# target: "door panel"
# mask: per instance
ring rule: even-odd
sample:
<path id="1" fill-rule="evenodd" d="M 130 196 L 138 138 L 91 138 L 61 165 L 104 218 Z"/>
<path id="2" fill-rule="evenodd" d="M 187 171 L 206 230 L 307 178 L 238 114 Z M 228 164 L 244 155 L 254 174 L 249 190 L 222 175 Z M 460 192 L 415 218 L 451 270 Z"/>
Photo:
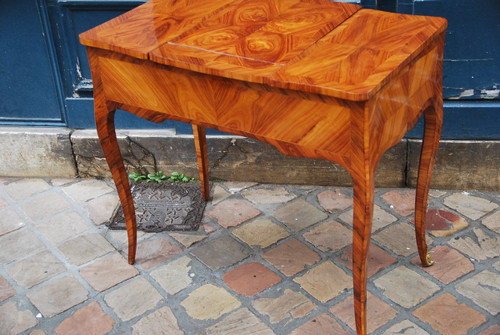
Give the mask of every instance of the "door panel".
<path id="1" fill-rule="evenodd" d="M 34 125 L 59 124 L 65 124 L 64 109 L 61 102 L 60 89 L 55 67 L 55 59 L 52 47 L 50 43 L 45 8 L 35 0 L 28 0 L 24 1 L 0 1 L 0 124 L 30 124 Z"/>

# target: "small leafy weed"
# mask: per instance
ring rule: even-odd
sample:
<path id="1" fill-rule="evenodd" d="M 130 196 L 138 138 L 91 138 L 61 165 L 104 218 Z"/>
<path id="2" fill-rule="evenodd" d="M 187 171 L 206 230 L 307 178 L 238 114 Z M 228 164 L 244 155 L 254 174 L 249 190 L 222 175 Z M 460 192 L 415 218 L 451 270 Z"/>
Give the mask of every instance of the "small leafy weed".
<path id="1" fill-rule="evenodd" d="M 138 182 L 147 178 L 147 176 L 145 175 L 141 175 L 136 172 L 132 172 L 134 173 L 129 174 L 129 178 L 136 182 Z"/>
<path id="2" fill-rule="evenodd" d="M 169 182 L 190 182 L 195 180 L 194 178 L 190 178 L 184 174 L 179 174 L 179 173 L 174 171 L 168 179 Z"/>
<path id="3" fill-rule="evenodd" d="M 152 182 L 156 182 L 161 185 L 165 180 L 169 182 L 185 182 L 183 183 L 194 181 L 195 179 L 189 177 L 182 173 L 182 174 L 176 172 L 172 172 L 170 177 L 165 176 L 162 171 L 158 171 L 158 172 L 145 175 L 142 175 L 136 172 L 129 174 L 129 178 L 136 182 L 140 182 L 140 181 L 144 180 L 148 183 Z"/>

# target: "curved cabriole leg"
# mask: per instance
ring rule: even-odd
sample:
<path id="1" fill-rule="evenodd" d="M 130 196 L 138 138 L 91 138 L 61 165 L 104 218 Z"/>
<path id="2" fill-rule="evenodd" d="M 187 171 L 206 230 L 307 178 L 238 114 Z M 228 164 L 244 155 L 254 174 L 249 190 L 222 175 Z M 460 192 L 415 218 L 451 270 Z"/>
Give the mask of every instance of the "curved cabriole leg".
<path id="1" fill-rule="evenodd" d="M 206 202 L 209 198 L 209 189 L 208 166 L 207 148 L 206 139 L 206 132 L 203 126 L 192 125 L 193 131 L 198 164 L 203 198 Z"/>
<path id="2" fill-rule="evenodd" d="M 114 125 L 114 110 L 110 110 L 102 104 L 97 103 L 98 99 L 96 97 L 95 112 L 95 116 L 96 126 L 101 146 L 113 177 L 116 186 L 123 210 L 126 223 L 128 239 L 128 260 L 129 264 L 133 264 L 135 260 L 137 240 L 137 232 L 135 212 L 127 175 L 117 141 Z"/>
<path id="3" fill-rule="evenodd" d="M 366 284 L 367 280 L 366 269 L 366 263 L 370 240 L 374 201 L 374 173 L 352 175 L 353 181 L 354 198 L 353 207 L 353 272 L 354 302 L 355 318 L 357 335 L 363 335 L 367 334 L 366 325 L 366 307 L 367 293 Z"/>
<path id="4" fill-rule="evenodd" d="M 426 217 L 428 198 L 428 194 L 435 160 L 439 144 L 443 119 L 443 107 L 441 101 L 431 106 L 424 111 L 424 120 L 425 122 L 424 135 L 420 159 L 416 193 L 415 214 L 415 224 L 417 244 L 420 258 L 423 266 L 431 266 L 433 262 L 427 249 L 426 236 Z"/>

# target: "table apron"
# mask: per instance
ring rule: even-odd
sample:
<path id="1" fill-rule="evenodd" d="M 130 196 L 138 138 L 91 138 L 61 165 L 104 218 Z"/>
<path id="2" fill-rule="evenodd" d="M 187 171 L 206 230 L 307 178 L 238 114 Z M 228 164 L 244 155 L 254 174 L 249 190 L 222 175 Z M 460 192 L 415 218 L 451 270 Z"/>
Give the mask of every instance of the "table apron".
<path id="1" fill-rule="evenodd" d="M 120 108 L 156 122 L 160 122 L 166 119 L 178 120 L 253 138 L 274 145 L 284 154 L 302 157 L 326 159 L 341 164 L 348 169 L 351 143 L 351 119 L 353 110 L 363 110 L 364 103 L 347 101 L 308 93 L 273 88 L 266 85 L 250 83 L 182 70 L 145 61 L 139 63 L 110 57 L 99 57 L 99 65 L 105 100 L 118 104 Z"/>

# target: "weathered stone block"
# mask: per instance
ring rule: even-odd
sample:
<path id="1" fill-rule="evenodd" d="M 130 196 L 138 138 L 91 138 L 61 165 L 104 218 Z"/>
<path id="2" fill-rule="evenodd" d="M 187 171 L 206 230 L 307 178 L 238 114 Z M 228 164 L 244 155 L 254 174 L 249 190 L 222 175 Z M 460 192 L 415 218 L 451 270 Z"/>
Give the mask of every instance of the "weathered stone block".
<path id="1" fill-rule="evenodd" d="M 292 157 L 284 155 L 271 145 L 247 138 L 216 137 L 207 139 L 209 164 L 212 177 L 228 180 L 247 181 L 255 181 L 263 183 L 288 184 L 286 183 L 301 184 L 328 185 L 351 185 L 352 181 L 347 171 L 339 165 L 325 160 Z M 378 187 L 394 187 L 403 186 L 405 181 L 406 149 L 406 143 L 403 141 L 387 151 L 381 159 L 376 172 L 376 181 Z"/>
<path id="2" fill-rule="evenodd" d="M 250 181 L 279 184 L 283 183 L 326 185 L 351 185 L 351 179 L 346 170 L 340 166 L 325 160 L 310 159 L 285 156 L 271 145 L 239 136 L 208 136 L 207 141 L 210 178 L 237 181 Z M 168 130 L 151 130 L 117 131 L 118 142 L 128 172 L 135 171 L 145 173 L 161 170 L 166 174 L 176 170 L 198 179 L 198 169 L 193 137 L 188 135 L 175 135 L 174 131 Z M 111 177 L 99 143 L 96 130 L 79 130 L 74 132 L 71 138 L 79 175 L 83 177 Z M 376 174 L 377 185 L 383 187 L 393 187 L 404 186 L 406 162 L 406 141 L 402 141 L 385 153 L 380 162 Z"/>
<path id="3" fill-rule="evenodd" d="M 75 177 L 76 171 L 72 151 L 70 139 L 70 129 L 66 128 L 34 128 L 2 127 L 0 130 L 0 142 L 2 145 L 0 148 L 0 176 L 17 177 Z"/>
<path id="4" fill-rule="evenodd" d="M 154 151 L 156 144 L 160 142 L 165 138 L 173 134 L 172 130 L 166 130 L 162 131 L 134 131 L 135 137 L 126 131 L 117 131 L 117 136 L 118 142 L 124 163 L 129 173 L 136 171 L 142 174 L 150 173 L 162 169 L 157 165 L 156 157 L 162 155 L 160 150 L 155 156 Z M 73 150 L 80 177 L 111 177 L 111 175 L 99 142 L 96 130 L 91 129 L 75 131 L 72 135 L 71 140 L 73 144 Z M 150 142 L 143 145 L 137 142 L 137 138 L 140 138 L 142 142 Z"/>
<path id="5" fill-rule="evenodd" d="M 446 189 L 469 189 L 500 190 L 500 173 L 498 172 L 500 168 L 500 141 L 447 141 L 445 140 L 440 142 L 431 184 L 431 188 Z M 421 140 L 408 140 L 408 183 L 410 187 L 415 187 L 417 181 L 418 167 L 420 156 Z"/>

